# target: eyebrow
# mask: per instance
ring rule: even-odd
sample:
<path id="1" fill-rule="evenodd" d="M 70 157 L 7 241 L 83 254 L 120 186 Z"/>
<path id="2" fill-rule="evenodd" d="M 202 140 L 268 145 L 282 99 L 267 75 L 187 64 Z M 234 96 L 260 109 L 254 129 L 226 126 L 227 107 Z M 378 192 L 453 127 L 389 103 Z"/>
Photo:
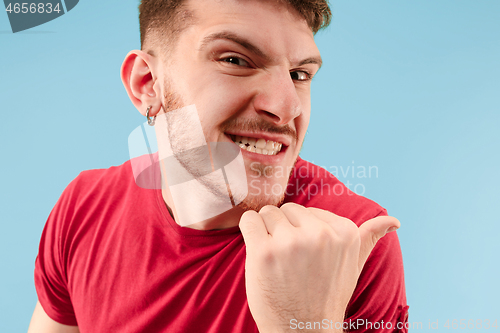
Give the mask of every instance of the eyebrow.
<path id="1" fill-rule="evenodd" d="M 223 31 L 221 32 L 216 32 L 204 37 L 199 50 L 200 51 L 207 47 L 208 44 L 214 41 L 221 39 L 228 40 L 240 45 L 256 55 L 261 58 L 268 62 L 272 61 L 271 57 L 267 55 L 259 48 L 246 39 L 231 32 L 227 31 Z M 322 65 L 322 61 L 321 57 L 309 57 L 299 62 L 298 67 L 307 64 L 317 64 L 320 68 Z"/>
<path id="2" fill-rule="evenodd" d="M 299 66 L 301 66 L 307 64 L 317 64 L 320 69 L 322 65 L 322 61 L 321 57 L 312 57 L 305 59 L 301 61 L 298 65 Z"/>

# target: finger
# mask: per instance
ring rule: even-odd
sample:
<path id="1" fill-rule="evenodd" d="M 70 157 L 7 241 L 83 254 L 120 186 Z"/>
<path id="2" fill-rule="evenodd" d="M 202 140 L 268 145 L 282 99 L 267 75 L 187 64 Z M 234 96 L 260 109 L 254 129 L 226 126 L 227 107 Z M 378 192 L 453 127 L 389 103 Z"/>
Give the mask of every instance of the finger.
<path id="1" fill-rule="evenodd" d="M 400 227 L 400 223 L 398 219 L 388 216 L 380 216 L 369 220 L 365 222 L 359 227 L 359 231 L 360 235 L 361 245 L 359 257 L 359 265 L 360 271 L 365 263 L 368 257 L 375 246 L 379 239 L 386 235 L 388 232 L 392 232 Z"/>
<path id="2" fill-rule="evenodd" d="M 283 212 L 290 223 L 291 224 L 296 227 L 300 227 L 305 225 L 310 226 L 318 222 L 318 218 L 307 208 L 303 206 L 293 203 L 286 203 L 279 208 Z"/>
<path id="3" fill-rule="evenodd" d="M 269 237 L 268 233 L 263 220 L 260 214 L 255 211 L 246 211 L 242 216 L 239 223 L 239 227 L 242 233 L 246 247 L 251 249 L 252 248 L 259 245 Z"/>
<path id="4" fill-rule="evenodd" d="M 317 218 L 325 222 L 331 226 L 336 232 L 338 234 L 342 235 L 346 233 L 352 232 L 354 230 L 354 226 L 357 230 L 357 227 L 354 222 L 349 219 L 333 213 L 329 211 L 312 207 L 306 208 L 313 213 Z"/>
<path id="5" fill-rule="evenodd" d="M 312 207 L 310 207 L 306 208 L 319 218 L 326 222 L 333 222 L 336 218 L 340 218 L 345 219 L 345 218 L 341 216 L 336 214 L 329 211 L 318 208 Z"/>
<path id="6" fill-rule="evenodd" d="M 259 212 L 259 213 L 263 220 L 268 233 L 272 236 L 276 236 L 280 234 L 284 235 L 288 233 L 294 227 L 289 221 L 285 214 L 278 208 L 274 206 L 269 205 L 263 207 Z"/>

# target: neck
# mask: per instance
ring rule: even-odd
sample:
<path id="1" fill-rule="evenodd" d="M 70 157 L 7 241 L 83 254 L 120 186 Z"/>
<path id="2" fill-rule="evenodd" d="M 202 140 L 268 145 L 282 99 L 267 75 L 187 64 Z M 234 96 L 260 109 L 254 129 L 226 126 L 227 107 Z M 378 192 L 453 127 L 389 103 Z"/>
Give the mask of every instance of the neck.
<path id="1" fill-rule="evenodd" d="M 244 211 L 244 210 L 238 207 L 233 207 L 233 208 L 221 214 L 211 218 L 195 223 L 186 226 L 184 227 L 200 230 L 214 230 L 225 229 L 237 226 Z M 168 187 L 162 189 L 162 196 L 165 203 L 173 219 L 179 224 L 179 220 L 177 212 L 173 204 L 173 200 Z"/>

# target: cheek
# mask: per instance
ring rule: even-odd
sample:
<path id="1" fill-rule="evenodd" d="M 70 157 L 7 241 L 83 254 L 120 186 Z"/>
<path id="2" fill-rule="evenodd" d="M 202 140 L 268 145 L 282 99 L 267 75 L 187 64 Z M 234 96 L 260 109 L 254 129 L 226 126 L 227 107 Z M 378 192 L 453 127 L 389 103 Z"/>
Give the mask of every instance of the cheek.
<path id="1" fill-rule="evenodd" d="M 203 125 L 210 131 L 217 130 L 217 127 L 230 118 L 236 116 L 246 110 L 252 99 L 251 88 L 245 78 L 219 74 L 196 82 L 190 91 L 192 103 L 196 105 Z"/>
<path id="2" fill-rule="evenodd" d="M 297 130 L 299 134 L 299 138 L 302 142 L 307 132 L 307 131 L 310 119 L 310 110 L 307 110 L 307 112 L 304 112 L 300 117 L 299 124 L 297 124 Z"/>
<path id="3" fill-rule="evenodd" d="M 309 125 L 311 114 L 310 102 L 309 98 L 304 99 L 306 100 L 303 99 L 302 108 L 302 112 L 300 116 L 295 119 L 295 124 L 298 136 L 299 142 L 298 149 L 300 149 L 301 144 L 303 141 L 307 131 Z"/>

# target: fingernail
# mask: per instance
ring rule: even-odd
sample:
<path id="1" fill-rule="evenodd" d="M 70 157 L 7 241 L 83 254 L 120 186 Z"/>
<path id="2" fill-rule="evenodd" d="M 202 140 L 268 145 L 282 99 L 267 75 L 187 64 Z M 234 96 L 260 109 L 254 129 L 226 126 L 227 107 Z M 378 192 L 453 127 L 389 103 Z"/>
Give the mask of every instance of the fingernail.
<path id="1" fill-rule="evenodd" d="M 396 230 L 399 228 L 394 226 L 392 227 L 390 227 L 390 228 L 386 230 L 386 234 Z"/>

